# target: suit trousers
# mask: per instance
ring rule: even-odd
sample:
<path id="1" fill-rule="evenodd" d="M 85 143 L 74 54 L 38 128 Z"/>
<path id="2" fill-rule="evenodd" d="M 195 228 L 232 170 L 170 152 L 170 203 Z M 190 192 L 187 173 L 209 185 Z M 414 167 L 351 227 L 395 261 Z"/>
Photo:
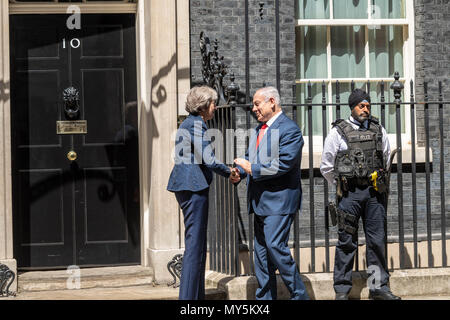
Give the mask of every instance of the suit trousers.
<path id="1" fill-rule="evenodd" d="M 384 198 L 371 187 L 357 188 L 349 190 L 347 195 L 343 197 L 339 204 L 339 208 L 349 214 L 353 215 L 356 219 L 355 223 L 349 224 L 357 229 L 360 217 L 362 217 L 364 231 L 366 238 L 366 256 L 368 272 L 373 280 L 369 286 L 369 290 L 374 291 L 375 289 L 385 291 L 389 290 L 388 286 L 389 276 L 385 254 L 385 231 L 386 211 L 384 205 Z M 338 230 L 338 243 L 336 247 L 334 271 L 334 288 L 336 293 L 349 293 L 352 287 L 352 273 L 354 262 L 355 253 L 357 248 L 357 230 L 354 235 L 342 230 Z"/>
<path id="2" fill-rule="evenodd" d="M 256 292 L 256 300 L 277 300 L 277 295 L 276 270 L 278 269 L 282 279 L 290 292 L 292 300 L 308 300 L 309 298 L 295 262 L 292 257 L 288 244 L 290 230 L 295 214 L 283 215 L 260 216 L 255 214 L 254 224 L 255 234 L 254 248 L 255 250 L 255 273 L 259 286 Z"/>
<path id="3" fill-rule="evenodd" d="M 184 191 L 175 192 L 176 198 L 183 212 L 185 229 L 185 251 L 183 257 L 181 278 L 180 283 L 179 300 L 205 300 L 205 270 L 207 247 L 208 202 L 209 188 L 198 192 Z"/>

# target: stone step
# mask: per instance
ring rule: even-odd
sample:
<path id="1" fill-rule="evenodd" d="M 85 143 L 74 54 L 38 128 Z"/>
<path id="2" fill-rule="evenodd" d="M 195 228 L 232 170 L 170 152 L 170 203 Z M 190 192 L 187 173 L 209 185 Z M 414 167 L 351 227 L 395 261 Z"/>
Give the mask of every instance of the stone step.
<path id="1" fill-rule="evenodd" d="M 19 272 L 18 279 L 18 292 L 50 291 L 74 289 L 105 288 L 127 287 L 145 285 L 151 285 L 153 281 L 153 268 L 138 266 L 90 268 L 83 269 L 48 271 L 41 271 Z"/>
<path id="2" fill-rule="evenodd" d="M 390 270 L 389 286 L 394 294 L 403 298 L 408 299 L 444 299 L 450 296 L 450 267 L 444 268 L 433 268 Z M 216 288 L 225 292 L 228 300 L 254 300 L 258 283 L 255 276 L 250 276 L 232 277 L 228 275 L 208 270 L 206 273 L 206 285 L 211 288 Z M 333 287 L 333 273 L 301 273 L 301 277 L 311 300 L 335 300 L 335 293 Z M 363 300 L 368 299 L 369 294 L 368 281 L 369 276 L 365 270 L 357 272 L 353 272 L 352 276 L 353 286 L 349 296 L 350 300 Z M 277 274 L 278 299 L 283 300 L 290 298 L 290 294 L 281 277 Z"/>
<path id="3" fill-rule="evenodd" d="M 225 300 L 227 299 L 227 295 L 225 291 L 221 289 L 215 288 L 206 288 L 205 296 L 205 300 Z"/>

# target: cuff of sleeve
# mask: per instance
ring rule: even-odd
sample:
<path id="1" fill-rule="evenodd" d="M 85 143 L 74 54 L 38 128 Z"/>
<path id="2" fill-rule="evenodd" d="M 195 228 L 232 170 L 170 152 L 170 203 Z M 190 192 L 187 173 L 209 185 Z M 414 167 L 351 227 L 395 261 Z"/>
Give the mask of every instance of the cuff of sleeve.
<path id="1" fill-rule="evenodd" d="M 239 170 L 239 173 L 241 177 L 241 179 L 245 177 L 246 177 L 247 174 L 246 173 L 243 169 L 242 167 L 238 166 L 235 167 Z"/>
<path id="2" fill-rule="evenodd" d="M 252 175 L 253 179 L 258 179 L 261 175 L 261 166 L 258 164 L 252 164 L 251 167 L 252 171 Z"/>

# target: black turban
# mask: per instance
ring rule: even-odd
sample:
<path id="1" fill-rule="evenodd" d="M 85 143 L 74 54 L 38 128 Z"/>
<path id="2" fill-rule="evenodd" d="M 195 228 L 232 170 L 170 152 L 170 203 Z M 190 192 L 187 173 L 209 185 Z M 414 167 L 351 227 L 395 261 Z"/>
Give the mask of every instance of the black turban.
<path id="1" fill-rule="evenodd" d="M 349 107 L 353 110 L 353 108 L 359 104 L 361 102 L 365 100 L 370 103 L 370 95 L 363 90 L 359 89 L 355 89 L 351 94 L 349 97 L 348 102 Z"/>

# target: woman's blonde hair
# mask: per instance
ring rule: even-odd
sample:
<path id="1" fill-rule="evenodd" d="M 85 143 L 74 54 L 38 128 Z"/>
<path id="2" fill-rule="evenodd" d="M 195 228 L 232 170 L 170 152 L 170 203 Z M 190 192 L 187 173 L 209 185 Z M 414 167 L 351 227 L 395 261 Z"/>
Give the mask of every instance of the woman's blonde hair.
<path id="1" fill-rule="evenodd" d="M 215 90 L 207 86 L 197 86 L 192 88 L 189 93 L 186 100 L 185 110 L 190 114 L 195 115 L 199 115 L 200 112 L 207 109 L 212 101 L 216 101 L 218 96 Z"/>

